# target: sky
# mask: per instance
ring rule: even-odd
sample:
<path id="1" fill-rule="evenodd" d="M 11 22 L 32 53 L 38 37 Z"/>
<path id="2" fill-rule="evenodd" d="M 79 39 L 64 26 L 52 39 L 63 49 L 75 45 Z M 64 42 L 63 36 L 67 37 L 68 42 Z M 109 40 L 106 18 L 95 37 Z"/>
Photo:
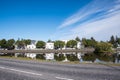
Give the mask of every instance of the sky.
<path id="1" fill-rule="evenodd" d="M 13 38 L 15 39 L 22 38 L 24 39 L 41 40 L 47 41 L 48 39 L 55 40 L 66 40 L 73 39 L 78 36 L 80 39 L 83 38 L 89 38 L 93 37 L 97 40 L 109 40 L 111 35 L 112 35 L 120 37 L 120 0 L 0 0 L 0 39 L 4 39 L 2 38 L 9 39 Z"/>

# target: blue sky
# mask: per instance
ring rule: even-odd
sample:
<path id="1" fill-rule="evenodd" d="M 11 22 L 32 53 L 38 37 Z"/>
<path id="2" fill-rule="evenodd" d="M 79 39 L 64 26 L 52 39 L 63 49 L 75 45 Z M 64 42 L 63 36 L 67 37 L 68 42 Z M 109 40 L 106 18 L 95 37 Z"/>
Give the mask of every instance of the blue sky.
<path id="1" fill-rule="evenodd" d="M 0 0 L 0 39 L 4 39 L 2 38 L 8 39 L 12 38 L 16 39 L 21 38 L 37 40 L 42 40 L 46 41 L 49 39 L 56 40 L 61 39 L 59 40 L 73 39 L 77 36 L 81 37 L 80 38 L 84 37 L 88 38 L 93 37 L 98 40 L 108 40 L 111 35 L 116 35 L 120 37 L 120 0 Z"/>

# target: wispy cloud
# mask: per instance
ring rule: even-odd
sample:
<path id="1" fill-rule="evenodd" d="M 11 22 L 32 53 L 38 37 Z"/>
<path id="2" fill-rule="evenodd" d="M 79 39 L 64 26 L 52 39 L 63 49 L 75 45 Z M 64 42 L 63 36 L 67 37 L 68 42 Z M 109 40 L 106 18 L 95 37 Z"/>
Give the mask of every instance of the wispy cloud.
<path id="1" fill-rule="evenodd" d="M 61 39 L 69 39 L 73 38 L 77 36 L 84 37 L 89 37 L 93 36 L 100 40 L 103 39 L 104 39 L 111 36 L 112 35 L 119 35 L 120 37 L 120 21 L 119 23 L 120 19 L 120 0 L 91 0 L 93 2 L 88 3 L 87 5 L 82 8 L 77 12 L 71 16 L 69 17 L 58 27 L 59 29 L 55 35 L 55 36 L 59 36 L 60 37 L 61 35 Z M 67 27 L 71 26 L 73 27 L 71 28 L 69 28 Z M 77 24 L 77 26 L 74 25 Z M 69 29 L 65 29 L 67 28 L 68 28 Z"/>

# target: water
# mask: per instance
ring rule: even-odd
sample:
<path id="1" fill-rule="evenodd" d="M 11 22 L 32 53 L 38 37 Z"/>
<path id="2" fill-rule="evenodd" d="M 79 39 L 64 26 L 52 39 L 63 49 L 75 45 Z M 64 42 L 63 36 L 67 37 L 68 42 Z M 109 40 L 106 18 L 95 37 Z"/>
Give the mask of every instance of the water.
<path id="1" fill-rule="evenodd" d="M 72 61 L 70 62 L 75 61 L 85 62 L 94 63 L 99 63 L 97 62 L 102 63 L 106 63 L 110 62 L 115 63 L 120 63 L 120 54 L 114 53 L 116 54 L 105 54 L 101 53 L 97 54 L 91 53 L 78 53 L 72 52 L 74 53 L 46 53 L 48 54 L 44 53 L 40 54 L 41 53 L 35 54 L 37 53 L 14 53 L 16 54 L 13 53 L 9 54 L 11 53 L 7 54 L 8 53 L 4 54 L 1 54 L 1 56 L 10 56 L 23 57 L 27 57 L 41 59 L 45 60 L 45 59 L 57 61 Z"/>

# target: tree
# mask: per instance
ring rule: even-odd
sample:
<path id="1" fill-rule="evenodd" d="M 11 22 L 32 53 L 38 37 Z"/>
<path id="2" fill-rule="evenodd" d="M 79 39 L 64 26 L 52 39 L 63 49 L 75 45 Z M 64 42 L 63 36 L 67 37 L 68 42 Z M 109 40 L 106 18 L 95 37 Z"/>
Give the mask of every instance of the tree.
<path id="1" fill-rule="evenodd" d="M 29 39 L 20 39 L 22 40 L 18 39 L 16 42 L 17 47 L 20 49 L 25 49 L 25 46 L 29 45 L 30 43 L 31 45 L 31 40 Z"/>
<path id="2" fill-rule="evenodd" d="M 7 47 L 7 43 L 6 39 L 2 39 L 0 42 L 0 44 L 1 48 L 6 49 Z"/>
<path id="3" fill-rule="evenodd" d="M 52 40 L 50 39 L 46 42 L 52 42 Z"/>
<path id="4" fill-rule="evenodd" d="M 67 47 L 71 48 L 75 48 L 77 45 L 77 41 L 75 40 L 69 40 L 66 45 Z"/>
<path id="5" fill-rule="evenodd" d="M 115 42 L 115 39 L 113 35 L 112 35 L 109 42 L 112 44 L 116 43 Z"/>
<path id="6" fill-rule="evenodd" d="M 120 46 L 120 37 L 119 39 L 116 35 L 116 40 L 117 44 L 119 44 Z"/>
<path id="7" fill-rule="evenodd" d="M 115 48 L 119 45 L 117 45 L 117 41 L 114 37 L 113 35 L 112 35 L 109 42 L 113 45 L 114 49 Z"/>
<path id="8" fill-rule="evenodd" d="M 83 38 L 82 41 L 83 45 L 86 47 L 90 47 L 94 48 L 96 46 L 97 42 L 96 40 L 95 42 L 95 40 L 92 36 L 91 39 L 87 39 Z"/>
<path id="9" fill-rule="evenodd" d="M 38 41 L 36 45 L 37 48 L 45 48 L 45 42 L 43 41 Z"/>
<path id="10" fill-rule="evenodd" d="M 110 43 L 104 42 L 101 42 L 97 43 L 97 44 L 95 48 L 95 53 L 111 53 L 112 51 L 112 44 Z"/>
<path id="11" fill-rule="evenodd" d="M 55 49 L 61 48 L 62 50 L 63 46 L 64 48 L 65 42 L 58 40 L 59 41 L 55 41 L 54 44 Z"/>
<path id="12" fill-rule="evenodd" d="M 87 46 L 86 39 L 87 38 L 82 38 L 82 42 L 85 47 Z"/>
<path id="13" fill-rule="evenodd" d="M 92 36 L 91 39 L 92 41 L 96 41 Z"/>
<path id="14" fill-rule="evenodd" d="M 78 36 L 74 39 L 79 42 L 80 42 L 80 38 Z"/>
<path id="15" fill-rule="evenodd" d="M 117 39 L 119 40 L 117 40 L 119 45 L 120 45 L 120 38 Z"/>
<path id="16" fill-rule="evenodd" d="M 23 38 L 22 40 L 18 39 L 16 42 L 17 47 L 20 49 L 25 49 L 25 44 Z"/>
<path id="17" fill-rule="evenodd" d="M 30 39 L 26 39 L 25 41 L 24 39 L 24 42 L 26 46 L 30 44 L 31 44 L 31 40 Z"/>
<path id="18" fill-rule="evenodd" d="M 10 50 L 14 49 L 16 47 L 14 46 L 15 40 L 13 39 L 9 39 L 7 42 L 7 49 Z"/>

